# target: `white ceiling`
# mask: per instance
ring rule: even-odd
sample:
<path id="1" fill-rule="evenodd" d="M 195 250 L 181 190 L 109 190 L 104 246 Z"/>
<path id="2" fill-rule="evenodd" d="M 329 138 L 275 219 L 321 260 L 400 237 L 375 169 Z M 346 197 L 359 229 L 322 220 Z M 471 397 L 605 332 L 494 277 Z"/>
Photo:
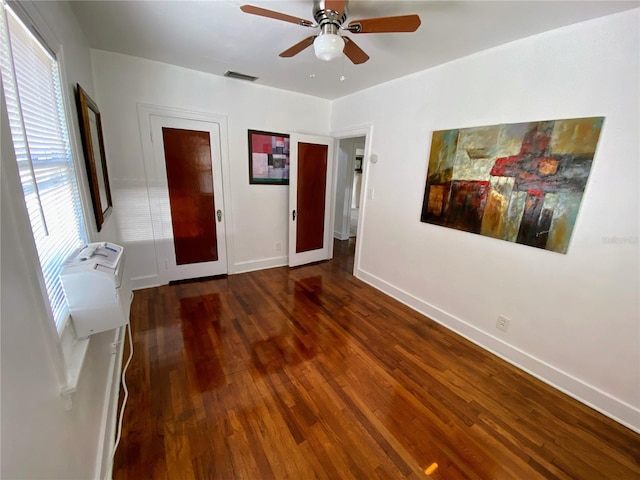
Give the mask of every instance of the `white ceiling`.
<path id="1" fill-rule="evenodd" d="M 415 33 L 345 35 L 353 37 L 355 41 L 371 58 L 363 65 L 353 65 L 348 59 L 323 62 L 315 58 L 312 46 L 292 58 L 280 58 L 278 54 L 306 37 L 317 34 L 317 30 L 241 12 L 240 5 L 250 4 L 313 21 L 312 0 L 117 1 L 72 1 L 71 5 L 92 48 L 132 55 L 219 75 L 231 70 L 259 77 L 256 83 L 330 99 L 336 98 L 498 45 L 556 28 L 640 6 L 640 1 L 528 1 L 522 0 L 500 1 L 446 1 L 350 0 L 347 23 L 357 19 L 418 13 L 423 23 Z"/>

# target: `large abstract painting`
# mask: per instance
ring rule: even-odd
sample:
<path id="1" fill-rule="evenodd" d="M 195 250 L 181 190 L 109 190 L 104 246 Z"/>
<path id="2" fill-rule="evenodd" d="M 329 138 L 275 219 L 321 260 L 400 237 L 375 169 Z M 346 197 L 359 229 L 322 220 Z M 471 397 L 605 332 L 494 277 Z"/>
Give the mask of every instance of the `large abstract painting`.
<path id="1" fill-rule="evenodd" d="M 433 134 L 421 221 L 562 253 L 566 253 L 589 174 L 603 123 L 605 117 L 594 117 L 532 122 L 438 131 Z"/>

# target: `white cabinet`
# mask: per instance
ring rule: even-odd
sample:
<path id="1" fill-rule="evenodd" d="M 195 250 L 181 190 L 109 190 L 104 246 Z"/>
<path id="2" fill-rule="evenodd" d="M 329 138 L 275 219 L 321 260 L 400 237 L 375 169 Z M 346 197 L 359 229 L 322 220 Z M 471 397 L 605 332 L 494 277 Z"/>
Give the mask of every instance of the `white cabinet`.
<path id="1" fill-rule="evenodd" d="M 73 256 L 66 262 L 60 276 L 76 333 L 78 338 L 83 338 L 93 334 L 113 329 L 124 325 L 129 321 L 129 317 L 132 294 L 129 277 L 125 274 L 125 257 L 123 247 L 107 242 L 89 244 L 75 252 Z"/>

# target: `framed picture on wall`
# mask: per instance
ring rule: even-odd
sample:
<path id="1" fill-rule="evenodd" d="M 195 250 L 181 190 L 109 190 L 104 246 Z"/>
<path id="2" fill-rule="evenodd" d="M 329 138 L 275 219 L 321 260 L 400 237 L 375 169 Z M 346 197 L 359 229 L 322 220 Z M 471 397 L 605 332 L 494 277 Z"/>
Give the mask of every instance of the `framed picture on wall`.
<path id="1" fill-rule="evenodd" d="M 248 136 L 249 158 L 249 178 L 250 184 L 262 184 L 285 185 L 289 185 L 289 135 L 285 134 L 252 130 L 248 130 Z"/>
<path id="2" fill-rule="evenodd" d="M 421 218 L 422 222 L 560 253 L 566 254 L 588 180 L 605 117 L 588 117 L 525 122 L 433 131 Z"/>
<path id="3" fill-rule="evenodd" d="M 88 95 L 81 86 L 77 83 L 76 97 L 83 148 L 91 196 L 96 222 L 97 230 L 100 231 L 106 219 L 112 211 L 112 201 L 109 183 L 103 137 L 101 123 L 101 116 L 97 105 Z"/>

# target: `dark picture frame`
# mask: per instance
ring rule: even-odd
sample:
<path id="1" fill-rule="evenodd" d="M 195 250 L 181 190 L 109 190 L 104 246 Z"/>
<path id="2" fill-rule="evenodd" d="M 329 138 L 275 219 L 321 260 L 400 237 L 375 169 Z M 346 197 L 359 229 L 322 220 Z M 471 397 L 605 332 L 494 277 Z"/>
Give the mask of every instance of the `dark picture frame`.
<path id="1" fill-rule="evenodd" d="M 280 133 L 268 132 L 256 130 L 248 130 L 249 166 L 249 180 L 250 184 L 258 184 L 289 185 L 289 162 L 290 158 L 289 153 L 289 135 Z"/>
<path id="2" fill-rule="evenodd" d="M 102 130 L 101 117 L 97 104 L 93 101 L 81 86 L 77 83 L 76 96 L 82 142 L 91 196 L 96 222 L 97 230 L 100 231 L 105 221 L 112 211 L 112 199 L 110 189 Z"/>

